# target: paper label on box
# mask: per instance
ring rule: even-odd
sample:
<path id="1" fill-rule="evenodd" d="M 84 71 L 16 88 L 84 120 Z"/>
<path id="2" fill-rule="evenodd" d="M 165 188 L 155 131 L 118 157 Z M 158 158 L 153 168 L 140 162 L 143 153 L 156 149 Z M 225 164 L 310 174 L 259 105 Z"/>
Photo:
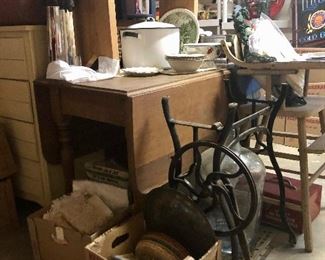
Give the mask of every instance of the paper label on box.
<path id="1" fill-rule="evenodd" d="M 64 229 L 61 227 L 57 227 L 59 226 L 55 227 L 55 234 L 52 234 L 52 237 L 55 242 L 59 244 L 68 244 L 68 243 L 65 239 L 64 233 Z"/>

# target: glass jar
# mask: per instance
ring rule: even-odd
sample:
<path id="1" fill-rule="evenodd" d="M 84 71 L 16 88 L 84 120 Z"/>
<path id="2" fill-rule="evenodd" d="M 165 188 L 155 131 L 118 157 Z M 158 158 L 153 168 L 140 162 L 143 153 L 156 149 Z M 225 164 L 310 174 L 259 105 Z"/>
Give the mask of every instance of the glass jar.
<path id="1" fill-rule="evenodd" d="M 257 209 L 255 217 L 245 230 L 247 241 L 250 246 L 254 244 L 258 228 L 259 228 L 262 202 L 262 196 L 264 185 L 266 170 L 263 162 L 257 154 L 248 149 L 241 146 L 239 142 L 229 147 L 242 161 L 248 168 L 254 180 L 256 186 L 258 198 Z M 242 175 L 234 179 L 230 179 L 230 182 L 234 188 L 234 191 L 240 215 L 244 219 L 247 215 L 250 208 L 250 194 L 251 192 L 247 183 L 246 177 Z M 212 172 L 213 164 L 213 157 L 214 149 L 208 149 L 202 153 L 202 159 L 201 174 L 205 179 L 208 174 Z M 207 216 L 211 220 L 210 222 L 217 230 L 227 230 L 227 226 L 223 214 L 219 212 L 214 211 L 213 215 Z M 223 156 L 220 167 L 221 171 L 231 174 L 236 173 L 239 169 L 238 165 L 231 159 L 227 156 Z M 229 238 L 222 238 L 223 242 L 223 252 L 227 254 L 231 253 Z M 228 146 L 235 137 L 235 131 L 226 139 L 225 145 Z M 213 217 L 217 219 L 212 220 Z"/>
<path id="2" fill-rule="evenodd" d="M 263 161 L 261 160 L 259 156 L 250 150 L 241 146 L 239 142 L 231 148 L 235 154 L 239 156 L 239 157 L 248 168 L 252 176 L 255 183 L 258 197 L 257 209 L 256 214 L 254 218 L 245 231 L 249 245 L 253 243 L 259 227 L 261 212 L 263 190 L 264 186 L 266 171 Z M 238 177 L 234 186 L 234 190 L 237 202 L 240 215 L 244 218 L 247 216 L 250 206 L 250 191 L 245 177 L 243 176 Z M 238 165 L 232 160 L 226 155 L 221 164 L 221 170 L 225 172 L 234 173 L 238 171 Z"/>

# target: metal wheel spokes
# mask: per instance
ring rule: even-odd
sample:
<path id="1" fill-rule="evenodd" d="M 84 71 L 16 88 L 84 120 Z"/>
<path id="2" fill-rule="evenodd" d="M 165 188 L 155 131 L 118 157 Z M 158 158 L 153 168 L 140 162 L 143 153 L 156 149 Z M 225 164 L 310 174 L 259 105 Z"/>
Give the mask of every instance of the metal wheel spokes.
<path id="1" fill-rule="evenodd" d="M 198 141 L 187 144 L 179 149 L 172 158 L 169 170 L 169 185 L 172 187 L 177 189 L 179 184 L 182 185 L 191 196 L 195 196 L 198 200 L 210 197 L 214 203 L 223 203 L 222 210 L 227 212 L 223 212 L 225 216 L 231 216 L 235 225 L 230 227 L 225 231 L 214 229 L 216 236 L 231 236 L 237 234 L 245 229 L 252 221 L 256 213 L 258 197 L 257 196 L 256 186 L 248 168 L 236 154 L 227 147 L 208 141 Z M 213 148 L 219 153 L 229 157 L 238 166 L 238 170 L 233 173 L 229 173 L 221 171 L 213 171 L 209 173 L 205 180 L 200 173 L 200 167 L 202 163 L 202 158 L 198 148 Z M 250 207 L 247 214 L 244 218 L 240 216 L 237 205 L 236 200 L 230 180 L 239 177 L 244 177 L 246 180 L 249 188 L 250 198 Z M 177 165 L 181 161 L 184 154 L 189 151 L 198 151 L 188 171 L 184 173 Z M 216 206 L 211 204 L 210 209 Z M 214 161 L 213 164 L 220 163 Z"/>

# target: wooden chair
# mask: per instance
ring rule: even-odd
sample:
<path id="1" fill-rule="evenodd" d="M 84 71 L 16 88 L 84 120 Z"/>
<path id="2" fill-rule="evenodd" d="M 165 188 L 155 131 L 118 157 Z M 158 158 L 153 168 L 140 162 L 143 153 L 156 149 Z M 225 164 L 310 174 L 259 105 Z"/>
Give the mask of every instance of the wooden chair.
<path id="1" fill-rule="evenodd" d="M 307 96 L 309 69 L 325 69 L 325 61 L 302 61 L 282 62 L 260 63 L 247 63 L 238 57 L 240 46 L 239 42 L 235 40 L 232 44 L 238 47 L 233 48 L 235 53 L 230 50 L 229 46 L 226 42 L 222 42 L 222 48 L 229 61 L 235 64 L 238 68 L 237 73 L 240 75 L 264 76 L 266 79 L 264 88 L 266 92 L 266 99 L 271 99 L 271 89 L 273 84 L 282 84 L 280 79 L 282 75 L 292 74 L 297 73 L 299 69 L 305 69 L 306 72 L 305 77 L 304 94 L 307 104 L 299 107 L 287 107 L 284 105 L 280 110 L 278 115 L 297 118 L 297 125 L 298 129 L 297 133 L 277 132 L 273 132 L 273 135 L 297 138 L 299 143 L 298 156 L 284 152 L 276 153 L 276 156 L 293 160 L 299 160 L 300 170 L 299 172 L 301 183 L 302 208 L 304 231 L 305 251 L 312 252 L 313 246 L 310 214 L 309 205 L 309 187 L 325 170 L 325 161 L 309 178 L 308 161 L 308 153 L 320 154 L 325 152 L 325 96 Z M 305 126 L 306 122 L 306 118 L 312 116 L 319 116 L 321 128 L 321 135 L 316 137 L 307 135 Z M 308 137 L 315 140 L 307 147 L 307 141 Z"/>

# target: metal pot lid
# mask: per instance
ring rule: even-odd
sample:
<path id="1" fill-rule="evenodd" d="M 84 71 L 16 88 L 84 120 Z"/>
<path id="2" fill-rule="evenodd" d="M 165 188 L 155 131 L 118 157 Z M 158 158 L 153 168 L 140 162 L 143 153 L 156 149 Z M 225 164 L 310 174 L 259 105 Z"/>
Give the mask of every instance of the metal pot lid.
<path id="1" fill-rule="evenodd" d="M 134 24 L 128 27 L 130 29 L 144 29 L 161 28 L 176 28 L 176 26 L 172 24 L 161 22 L 156 22 L 153 17 L 148 17 L 146 21 L 140 23 Z"/>
<path id="2" fill-rule="evenodd" d="M 148 231 L 160 232 L 165 234 L 176 240 L 186 248 L 195 259 L 198 259 L 215 243 L 216 239 L 214 232 L 206 217 L 197 204 L 185 195 L 178 191 L 167 187 L 161 187 L 153 190 L 147 194 L 144 209 L 144 217 Z"/>

